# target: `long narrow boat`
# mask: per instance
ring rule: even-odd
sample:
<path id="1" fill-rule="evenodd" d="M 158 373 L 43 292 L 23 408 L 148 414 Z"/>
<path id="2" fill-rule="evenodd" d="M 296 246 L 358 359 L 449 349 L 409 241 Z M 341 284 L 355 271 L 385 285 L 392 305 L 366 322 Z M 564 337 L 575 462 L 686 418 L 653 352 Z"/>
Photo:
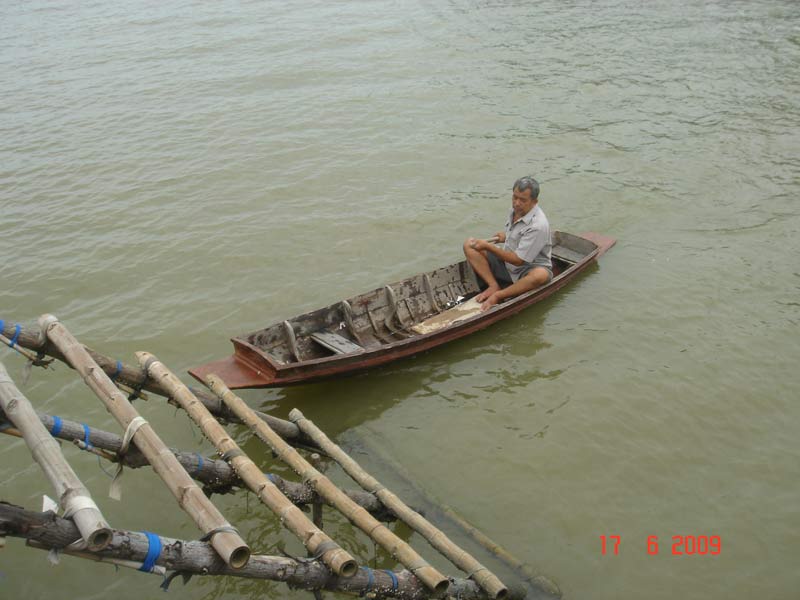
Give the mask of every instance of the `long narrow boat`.
<path id="1" fill-rule="evenodd" d="M 190 369 L 189 373 L 199 380 L 212 372 L 223 379 L 230 388 L 274 387 L 302 383 L 355 372 L 383 364 L 427 350 L 485 328 L 520 311 L 560 290 L 616 243 L 615 239 L 595 233 L 577 235 L 555 231 L 552 252 L 554 277 L 548 284 L 506 301 L 482 313 L 474 298 L 479 291 L 478 280 L 465 260 L 396 282 L 232 339 L 235 351 L 233 356 Z"/>

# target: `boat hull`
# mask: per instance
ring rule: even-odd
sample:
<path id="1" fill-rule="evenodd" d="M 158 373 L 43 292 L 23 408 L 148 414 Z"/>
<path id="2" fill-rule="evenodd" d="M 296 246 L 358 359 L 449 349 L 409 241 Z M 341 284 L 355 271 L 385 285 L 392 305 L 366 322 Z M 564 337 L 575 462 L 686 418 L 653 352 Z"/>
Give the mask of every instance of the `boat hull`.
<path id="1" fill-rule="evenodd" d="M 500 321 L 510 317 L 556 293 L 569 284 L 592 264 L 616 242 L 613 238 L 594 233 L 587 233 L 578 236 L 596 245 L 595 250 L 546 285 L 498 305 L 490 310 L 437 331 L 387 343 L 378 348 L 304 361 L 293 364 L 277 365 L 264 351 L 241 338 L 232 338 L 235 350 L 234 356 L 190 369 L 189 373 L 200 381 L 210 373 L 220 377 L 231 389 L 277 387 L 306 383 L 351 374 L 382 365 L 429 350 L 484 329 Z"/>

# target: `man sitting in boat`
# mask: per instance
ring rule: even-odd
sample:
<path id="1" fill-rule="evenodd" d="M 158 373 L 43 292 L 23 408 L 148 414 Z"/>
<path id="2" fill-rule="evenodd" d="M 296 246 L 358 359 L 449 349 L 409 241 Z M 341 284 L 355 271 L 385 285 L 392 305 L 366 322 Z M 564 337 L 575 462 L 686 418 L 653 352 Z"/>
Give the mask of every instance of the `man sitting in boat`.
<path id="1" fill-rule="evenodd" d="M 484 311 L 504 300 L 514 297 L 546 284 L 552 279 L 551 238 L 549 223 L 542 209 L 538 206 L 539 184 L 533 177 L 527 176 L 519 179 L 514 183 L 511 210 L 503 232 L 499 232 L 490 240 L 470 238 L 465 241 L 463 248 L 467 260 L 486 287 L 476 298 Z M 493 240 L 504 245 L 496 245 Z"/>

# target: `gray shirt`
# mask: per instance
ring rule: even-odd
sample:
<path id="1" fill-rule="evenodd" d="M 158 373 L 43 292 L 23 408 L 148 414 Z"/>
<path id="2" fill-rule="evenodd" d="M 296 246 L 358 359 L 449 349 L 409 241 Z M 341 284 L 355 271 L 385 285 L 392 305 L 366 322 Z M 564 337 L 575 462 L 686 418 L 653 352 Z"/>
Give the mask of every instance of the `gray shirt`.
<path id="1" fill-rule="evenodd" d="M 505 227 L 506 241 L 502 249 L 513 252 L 525 262 L 519 267 L 506 262 L 505 264 L 514 283 L 531 268 L 541 266 L 552 270 L 551 251 L 552 247 L 549 223 L 546 216 L 538 204 L 518 221 L 514 222 L 514 214 L 512 209 Z"/>

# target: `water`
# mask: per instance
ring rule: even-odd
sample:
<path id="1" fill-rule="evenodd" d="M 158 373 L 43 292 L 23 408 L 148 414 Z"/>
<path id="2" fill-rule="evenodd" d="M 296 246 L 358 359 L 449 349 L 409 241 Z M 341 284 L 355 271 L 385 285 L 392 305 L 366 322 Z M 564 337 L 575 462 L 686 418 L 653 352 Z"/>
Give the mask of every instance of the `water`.
<path id="1" fill-rule="evenodd" d="M 507 322 L 441 349 L 370 374 L 319 385 L 244 394 L 253 405 L 283 417 L 296 406 L 351 448 L 380 446 L 430 498 L 447 503 L 523 560 L 556 581 L 568 599 L 797 598 L 800 546 L 797 349 L 800 230 L 800 11 L 796 2 L 489 2 L 404 2 L 216 3 L 26 3 L 3 6 L 0 21 L 0 318 L 30 322 L 45 311 L 58 315 L 85 344 L 132 363 L 134 350 L 152 351 L 176 371 L 229 354 L 228 337 L 456 259 L 464 237 L 491 234 L 501 226 L 514 178 L 532 172 L 542 183 L 541 205 L 557 230 L 603 232 L 620 240 L 597 268 L 559 295 Z M 11 539 L 0 555 L 2 597 L 131 599 L 157 591 L 158 578 L 68 558 L 52 569 L 43 554 Z M 198 534 L 151 471 L 128 472 L 122 506 L 105 498 L 108 480 L 92 457 L 63 448 L 114 526 L 187 538 Z M 40 409 L 118 432 L 117 425 L 70 371 L 62 366 L 54 373 L 36 373 L 26 392 Z M 20 440 L 2 442 L 1 498 L 37 510 L 48 487 Z M 266 513 L 243 494 L 213 498 L 257 552 L 274 553 L 279 539 L 300 552 Z M 170 588 L 172 598 L 307 597 L 274 583 L 197 579 Z M 156 399 L 140 408 L 170 445 L 211 454 L 183 416 Z M 672 535 L 719 535 L 724 545 L 720 556 L 672 556 Z M 329 531 L 365 563 L 375 558 L 373 547 L 330 514 Z M 398 481 L 392 462 L 364 449 L 358 456 L 381 480 Z M 264 469 L 286 474 L 255 441 L 244 445 Z M 601 555 L 600 535 L 621 535 L 619 555 Z M 17 376 L 22 362 L 5 351 L 3 360 Z M 646 552 L 650 534 L 659 538 L 658 555 Z M 379 552 L 377 565 L 394 566 Z"/>

